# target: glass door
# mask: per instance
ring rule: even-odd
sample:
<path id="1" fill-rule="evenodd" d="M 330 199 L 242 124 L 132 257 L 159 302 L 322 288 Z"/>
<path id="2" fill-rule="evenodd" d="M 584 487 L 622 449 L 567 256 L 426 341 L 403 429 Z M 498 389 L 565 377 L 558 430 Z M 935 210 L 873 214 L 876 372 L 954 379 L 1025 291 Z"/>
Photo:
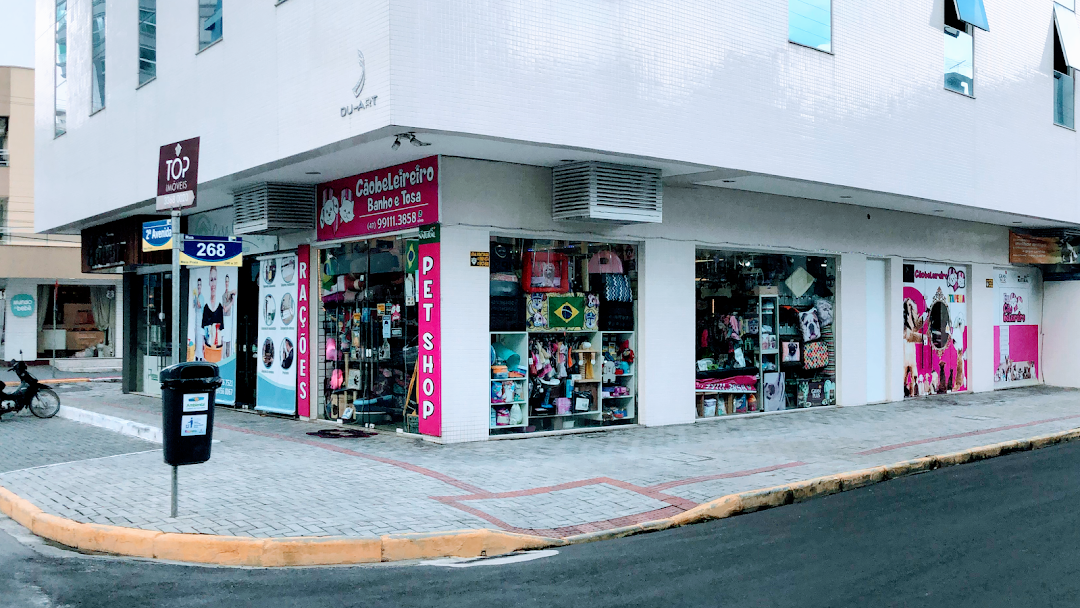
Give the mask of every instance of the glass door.
<path id="1" fill-rule="evenodd" d="M 141 297 L 141 308 L 136 316 L 137 348 L 136 363 L 139 369 L 136 378 L 136 392 L 160 396 L 159 371 L 169 364 L 169 355 L 172 351 L 171 336 L 172 316 L 171 312 L 172 282 L 171 272 L 146 274 L 142 276 Z"/>

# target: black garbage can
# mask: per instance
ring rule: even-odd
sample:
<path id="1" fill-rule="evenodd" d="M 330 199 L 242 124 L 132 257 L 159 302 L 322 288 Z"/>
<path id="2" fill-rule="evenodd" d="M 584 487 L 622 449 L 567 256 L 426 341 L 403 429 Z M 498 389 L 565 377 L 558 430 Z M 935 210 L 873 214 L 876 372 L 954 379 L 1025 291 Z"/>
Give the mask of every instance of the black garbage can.
<path id="1" fill-rule="evenodd" d="M 207 362 L 186 362 L 167 367 L 160 372 L 162 395 L 162 423 L 164 460 L 168 465 L 176 466 L 202 463 L 210 459 L 216 389 L 222 385 L 217 366 Z"/>

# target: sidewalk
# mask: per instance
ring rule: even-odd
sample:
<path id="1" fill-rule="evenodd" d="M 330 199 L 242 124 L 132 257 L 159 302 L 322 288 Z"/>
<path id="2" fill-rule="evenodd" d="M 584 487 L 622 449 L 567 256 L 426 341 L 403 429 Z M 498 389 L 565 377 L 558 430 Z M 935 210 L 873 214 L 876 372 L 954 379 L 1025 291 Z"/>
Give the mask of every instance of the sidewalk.
<path id="1" fill-rule="evenodd" d="M 0 484 L 50 513 L 79 521 L 165 531 L 260 537 L 325 535 L 371 537 L 389 534 L 487 528 L 562 537 L 664 518 L 728 494 L 1080 427 L 1080 392 L 1040 387 L 870 406 L 815 410 L 677 426 L 446 446 L 389 435 L 358 439 L 321 439 L 305 433 L 327 427 L 218 408 L 212 459 L 208 463 L 180 468 L 180 518 L 169 519 L 169 469 L 161 460 L 160 445 L 63 419 L 39 420 L 24 415 L 0 421 Z M 63 405 L 159 426 L 158 400 L 121 394 L 117 385 L 89 383 L 62 388 Z"/>

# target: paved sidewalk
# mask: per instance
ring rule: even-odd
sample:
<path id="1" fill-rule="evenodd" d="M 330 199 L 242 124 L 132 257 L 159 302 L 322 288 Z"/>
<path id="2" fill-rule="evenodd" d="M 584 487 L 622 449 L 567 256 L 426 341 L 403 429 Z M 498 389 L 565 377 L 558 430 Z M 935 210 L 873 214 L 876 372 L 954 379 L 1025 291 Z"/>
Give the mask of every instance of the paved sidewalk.
<path id="1" fill-rule="evenodd" d="M 598 433 L 444 446 L 387 434 L 364 439 L 321 439 L 305 433 L 326 427 L 218 408 L 213 457 L 209 463 L 181 468 L 180 518 L 169 519 L 169 468 L 162 463 L 159 445 L 65 420 L 6 416 L 0 424 L 0 484 L 51 513 L 80 521 L 167 531 L 262 537 L 339 535 L 369 537 L 383 534 L 489 528 L 552 536 L 566 536 L 663 518 L 727 494 L 1080 427 L 1080 392 L 1041 387 L 862 407 L 822 409 L 658 428 L 636 428 Z M 116 385 L 84 384 L 62 388 L 63 404 L 158 426 L 160 419 L 158 400 L 121 394 Z"/>

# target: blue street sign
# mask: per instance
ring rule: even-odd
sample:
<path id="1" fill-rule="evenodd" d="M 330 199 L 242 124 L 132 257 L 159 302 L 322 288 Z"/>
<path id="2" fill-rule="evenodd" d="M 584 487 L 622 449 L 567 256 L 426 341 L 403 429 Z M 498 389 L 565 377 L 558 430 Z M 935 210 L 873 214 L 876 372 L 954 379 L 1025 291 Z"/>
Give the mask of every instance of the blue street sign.
<path id="1" fill-rule="evenodd" d="M 142 252 L 152 251 L 172 249 L 172 225 L 170 219 L 150 222 L 144 222 L 142 226 Z"/>
<path id="2" fill-rule="evenodd" d="M 242 258 L 243 240 L 237 237 L 223 237 L 184 235 L 180 259 L 181 264 L 189 266 L 242 266 Z"/>

